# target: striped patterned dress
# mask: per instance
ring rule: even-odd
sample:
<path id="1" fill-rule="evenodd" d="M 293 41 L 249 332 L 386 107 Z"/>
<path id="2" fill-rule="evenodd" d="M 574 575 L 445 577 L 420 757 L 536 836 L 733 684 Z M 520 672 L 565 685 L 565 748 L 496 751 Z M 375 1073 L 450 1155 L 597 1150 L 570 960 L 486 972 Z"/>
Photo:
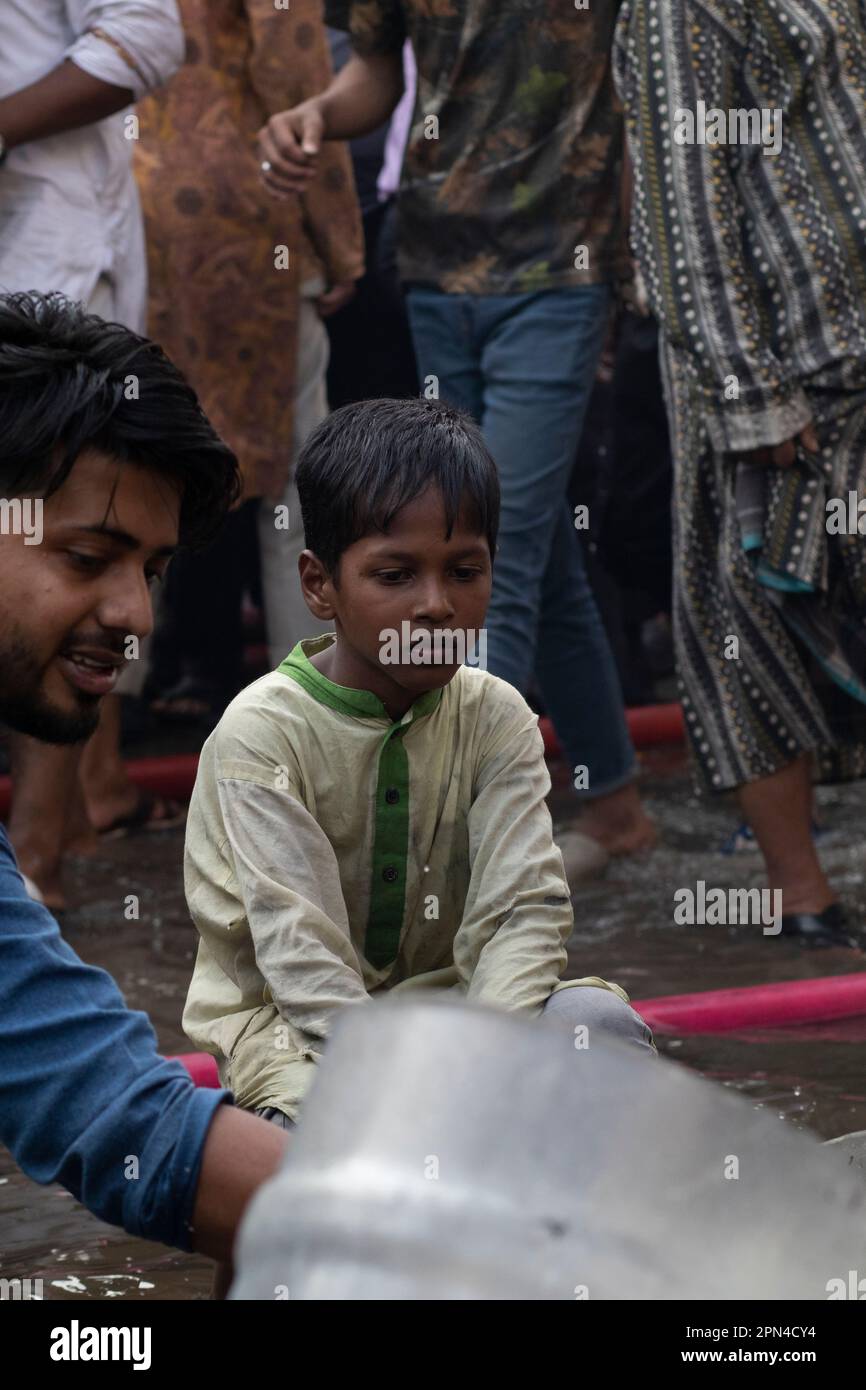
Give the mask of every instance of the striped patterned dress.
<path id="1" fill-rule="evenodd" d="M 860 498 L 866 515 L 866 0 L 625 0 L 616 36 L 615 75 L 626 113 L 634 173 L 633 246 L 661 332 L 663 368 L 675 459 L 675 628 L 680 684 L 690 739 L 703 785 L 719 792 L 771 774 L 805 751 L 814 755 L 816 779 L 830 781 L 866 776 L 866 541 L 856 525 L 838 526 L 839 499 L 854 516 Z M 800 445 L 789 469 L 759 466 L 750 452 L 796 437 L 811 420 L 821 446 L 816 456 Z"/>

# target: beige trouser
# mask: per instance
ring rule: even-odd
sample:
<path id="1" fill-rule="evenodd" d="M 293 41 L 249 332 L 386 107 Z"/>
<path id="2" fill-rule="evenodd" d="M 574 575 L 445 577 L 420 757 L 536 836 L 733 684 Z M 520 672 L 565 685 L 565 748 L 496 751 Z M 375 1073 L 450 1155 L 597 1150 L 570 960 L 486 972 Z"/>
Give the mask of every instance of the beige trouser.
<path id="1" fill-rule="evenodd" d="M 329 358 L 329 342 L 327 332 L 313 301 L 323 290 L 321 280 L 307 281 L 302 287 L 299 313 L 293 443 L 290 479 L 278 503 L 262 499 L 258 519 L 262 587 L 271 665 L 275 668 L 302 638 L 332 630 L 331 624 L 321 623 L 312 616 L 302 596 L 298 573 L 298 559 L 305 546 L 298 494 L 293 480 L 294 468 L 301 448 L 308 435 L 328 414 L 326 375 Z M 275 505 L 288 507 L 288 529 L 277 529 L 274 521 L 285 514 L 275 512 Z"/>

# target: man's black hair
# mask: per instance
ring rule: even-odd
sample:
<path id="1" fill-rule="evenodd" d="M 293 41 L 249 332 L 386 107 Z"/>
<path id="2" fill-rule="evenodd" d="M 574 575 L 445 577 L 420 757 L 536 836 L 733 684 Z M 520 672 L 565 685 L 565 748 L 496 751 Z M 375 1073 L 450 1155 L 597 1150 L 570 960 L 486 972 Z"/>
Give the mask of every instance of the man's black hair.
<path id="1" fill-rule="evenodd" d="M 469 523 L 486 537 L 493 557 L 499 523 L 500 491 L 496 466 L 476 422 L 468 415 L 439 401 L 412 398 L 370 400 L 341 407 L 325 419 L 309 436 L 299 456 L 296 473 L 307 547 L 314 552 L 331 576 L 336 578 L 340 556 L 352 543 L 376 531 L 386 533 L 397 512 L 433 485 L 442 495 L 449 539 L 462 505 L 466 505 Z"/>
<path id="2" fill-rule="evenodd" d="M 180 540 L 187 545 L 203 545 L 215 534 L 241 489 L 237 459 L 208 421 L 192 388 L 156 344 L 117 323 L 106 322 L 59 293 L 23 292 L 0 296 L 0 495 L 48 497 L 63 485 L 82 450 L 93 447 L 116 459 L 152 470 L 168 479 L 181 491 Z"/>

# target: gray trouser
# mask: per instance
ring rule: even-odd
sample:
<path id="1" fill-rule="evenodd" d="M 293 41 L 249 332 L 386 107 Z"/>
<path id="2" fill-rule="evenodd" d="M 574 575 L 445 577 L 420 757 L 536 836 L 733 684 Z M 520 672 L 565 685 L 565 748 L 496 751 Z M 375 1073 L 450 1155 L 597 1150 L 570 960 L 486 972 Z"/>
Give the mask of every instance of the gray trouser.
<path id="1" fill-rule="evenodd" d="M 591 1050 L 593 1037 L 636 1046 L 648 1056 L 657 1056 L 650 1028 L 631 1007 L 611 991 L 591 986 L 578 986 L 573 988 L 558 990 L 549 997 L 542 1011 L 541 1018 L 567 1028 L 574 1033 L 576 1050 Z"/>
<path id="2" fill-rule="evenodd" d="M 282 1128 L 287 1130 L 291 1130 L 295 1128 L 295 1122 L 277 1108 L 270 1107 L 256 1109 L 253 1113 L 268 1121 L 273 1123 Z"/>

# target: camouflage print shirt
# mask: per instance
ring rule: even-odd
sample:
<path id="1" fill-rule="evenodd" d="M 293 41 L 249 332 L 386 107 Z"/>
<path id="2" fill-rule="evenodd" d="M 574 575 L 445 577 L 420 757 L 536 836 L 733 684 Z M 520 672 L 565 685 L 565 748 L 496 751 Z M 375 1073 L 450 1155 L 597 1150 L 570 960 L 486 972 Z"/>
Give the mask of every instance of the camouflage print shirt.
<path id="1" fill-rule="evenodd" d="M 399 197 L 399 267 L 403 281 L 430 284 L 450 293 L 511 294 L 627 278 L 628 263 L 619 202 L 623 125 L 611 75 L 610 54 L 620 0 L 588 0 L 588 8 L 578 8 L 574 0 L 326 0 L 327 23 L 348 30 L 358 54 L 399 53 L 407 36 L 411 41 L 419 73 L 418 91 Z"/>

